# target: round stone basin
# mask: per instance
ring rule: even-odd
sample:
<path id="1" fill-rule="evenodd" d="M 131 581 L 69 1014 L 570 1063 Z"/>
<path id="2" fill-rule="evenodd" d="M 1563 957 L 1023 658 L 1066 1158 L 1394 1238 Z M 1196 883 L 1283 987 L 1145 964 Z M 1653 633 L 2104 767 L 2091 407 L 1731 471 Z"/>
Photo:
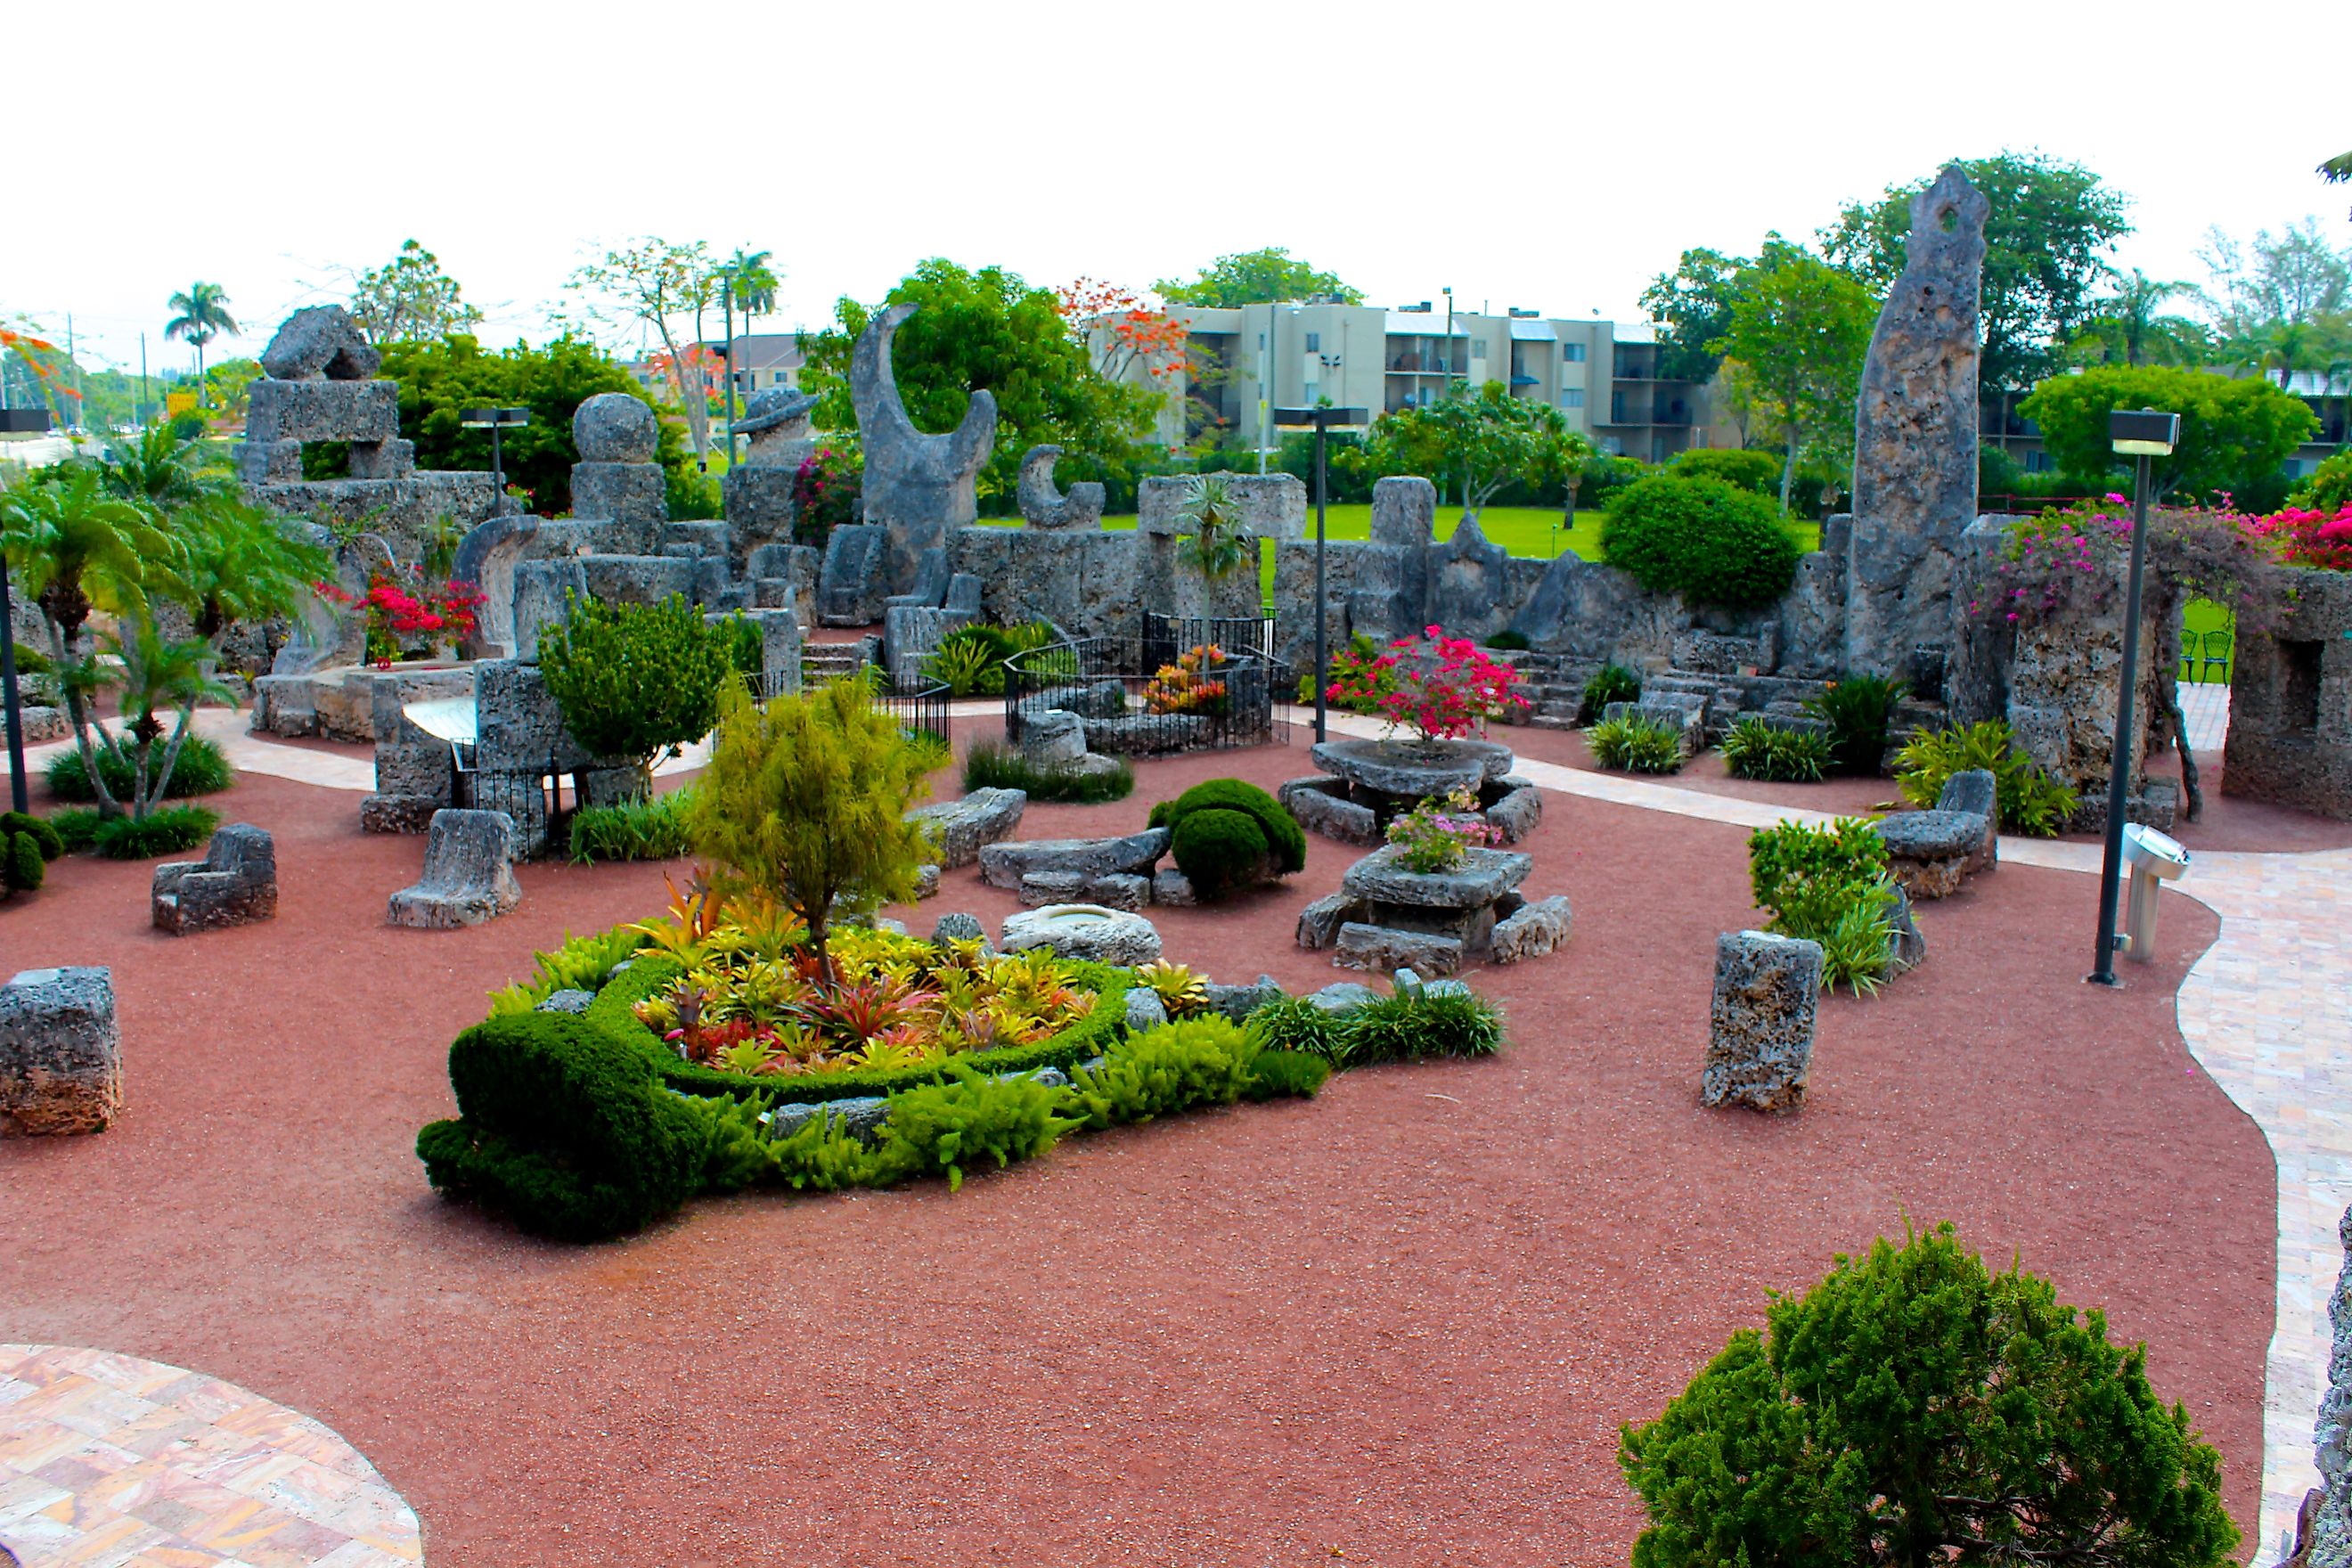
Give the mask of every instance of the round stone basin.
<path id="1" fill-rule="evenodd" d="M 1472 848 L 1462 865 L 1450 871 L 1429 873 L 1412 870 L 1402 863 L 1402 847 L 1390 846 L 1359 860 L 1344 875 L 1340 889 L 1346 897 L 1381 905 L 1408 906 L 1434 910 L 1470 910 L 1490 907 L 1517 887 L 1532 870 L 1532 857 L 1523 853 L 1486 848 Z"/>
<path id="2" fill-rule="evenodd" d="M 1093 904 L 1076 903 L 1049 905 L 1008 915 L 1003 925 L 1001 947 L 1010 952 L 1042 946 L 1050 947 L 1058 957 L 1123 965 L 1152 962 L 1160 955 L 1161 939 L 1150 921 L 1138 914 Z"/>
<path id="3" fill-rule="evenodd" d="M 1318 764 L 1348 781 L 1352 787 L 1374 795 L 1415 801 L 1465 787 L 1477 794 L 1487 782 L 1508 773 L 1515 761 L 1511 749 L 1491 741 L 1460 740 L 1431 742 L 1354 738 L 1318 742 L 1311 751 Z"/>

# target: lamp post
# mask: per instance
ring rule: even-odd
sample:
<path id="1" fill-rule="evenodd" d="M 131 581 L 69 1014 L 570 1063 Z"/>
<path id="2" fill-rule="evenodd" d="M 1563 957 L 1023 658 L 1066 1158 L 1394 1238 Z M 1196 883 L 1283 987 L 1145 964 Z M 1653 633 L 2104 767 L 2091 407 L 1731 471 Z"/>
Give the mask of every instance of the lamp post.
<path id="1" fill-rule="evenodd" d="M 1314 637 L 1315 679 L 1315 737 L 1318 743 L 1328 739 L 1327 688 L 1327 542 L 1326 521 L 1327 481 L 1326 452 L 1328 430 L 1334 426 L 1358 427 L 1368 425 L 1368 410 L 1359 407 L 1323 406 L 1309 408 L 1276 408 L 1272 418 L 1276 426 L 1312 426 L 1315 434 L 1316 515 L 1315 629 Z"/>
<path id="2" fill-rule="evenodd" d="M 467 428 L 487 428 L 491 432 L 492 463 L 495 491 L 493 516 L 503 515 L 507 509 L 500 435 L 503 428 L 522 426 L 528 425 L 530 410 L 526 407 L 485 407 L 461 410 L 461 426 Z"/>
<path id="3" fill-rule="evenodd" d="M 2132 539 L 2128 569 L 2123 648 L 2105 821 L 2095 969 L 2087 981 L 2108 986 L 2120 985 L 2114 968 L 2119 893 L 2134 719 L 2134 701 L 2152 458 L 2170 455 L 2179 440 L 2179 416 L 2150 410 L 2117 410 L 2110 411 L 2109 428 L 2114 451 L 2136 458 Z"/>

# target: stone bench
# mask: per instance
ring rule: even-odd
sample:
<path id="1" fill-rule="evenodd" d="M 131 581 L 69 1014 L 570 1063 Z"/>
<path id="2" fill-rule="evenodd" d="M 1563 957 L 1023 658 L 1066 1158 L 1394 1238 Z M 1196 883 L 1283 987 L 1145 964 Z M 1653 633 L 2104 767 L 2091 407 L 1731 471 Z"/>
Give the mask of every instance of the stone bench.
<path id="1" fill-rule="evenodd" d="M 178 935 L 272 919 L 277 912 L 278 891 L 272 836 L 251 825 L 234 824 L 219 829 L 211 839 L 203 861 L 164 863 L 155 868 L 152 893 L 153 928 Z"/>
<path id="2" fill-rule="evenodd" d="M 110 969 L 97 966 L 35 969 L 17 973 L 0 991 L 0 1137 L 79 1134 L 103 1131 L 121 1104 L 120 1043 Z"/>
<path id="3" fill-rule="evenodd" d="M 1878 820 L 1874 826 L 1887 847 L 1890 875 L 1913 900 L 1939 900 L 1958 890 L 1969 869 L 1985 853 L 1990 827 L 1988 817 L 1977 813 L 1937 809 L 1898 813 Z"/>
<path id="4" fill-rule="evenodd" d="M 420 881 L 390 896 L 388 921 L 393 924 L 415 929 L 453 929 L 477 925 L 513 909 L 521 895 L 511 868 L 515 834 L 512 821 L 504 812 L 449 809 L 437 812 L 430 824 L 424 870 Z"/>

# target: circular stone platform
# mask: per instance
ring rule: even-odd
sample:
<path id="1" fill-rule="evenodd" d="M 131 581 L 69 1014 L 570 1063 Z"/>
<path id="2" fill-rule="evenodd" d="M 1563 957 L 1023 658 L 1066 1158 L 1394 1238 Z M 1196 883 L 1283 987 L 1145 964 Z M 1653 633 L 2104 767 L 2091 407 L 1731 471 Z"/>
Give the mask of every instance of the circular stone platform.
<path id="1" fill-rule="evenodd" d="M 331 1562 L 335 1568 L 394 1568 L 424 1562 L 418 1518 L 362 1456 L 320 1423 L 236 1386 L 186 1369 L 94 1349 L 0 1343 L 0 1542 L 24 1562 L 319 1564 Z"/>
<path id="2" fill-rule="evenodd" d="M 1415 801 L 1460 787 L 1480 792 L 1485 784 L 1509 773 L 1515 760 L 1509 748 L 1494 742 L 1465 740 L 1423 742 L 1395 740 L 1345 739 L 1318 742 L 1311 751 L 1315 761 L 1358 789 L 1395 799 Z"/>

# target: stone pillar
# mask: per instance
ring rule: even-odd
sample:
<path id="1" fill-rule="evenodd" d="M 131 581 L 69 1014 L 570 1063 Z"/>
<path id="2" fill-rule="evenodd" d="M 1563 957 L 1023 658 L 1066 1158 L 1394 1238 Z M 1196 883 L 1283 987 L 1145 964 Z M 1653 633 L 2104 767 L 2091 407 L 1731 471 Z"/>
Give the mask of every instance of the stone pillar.
<path id="1" fill-rule="evenodd" d="M 1773 1113 L 1801 1109 L 1807 1087 L 1822 970 L 1822 952 L 1816 942 L 1754 931 L 1721 933 L 1718 940 L 1709 1045 L 1703 1070 L 1701 1103 L 1708 1107 L 1733 1103 Z"/>

